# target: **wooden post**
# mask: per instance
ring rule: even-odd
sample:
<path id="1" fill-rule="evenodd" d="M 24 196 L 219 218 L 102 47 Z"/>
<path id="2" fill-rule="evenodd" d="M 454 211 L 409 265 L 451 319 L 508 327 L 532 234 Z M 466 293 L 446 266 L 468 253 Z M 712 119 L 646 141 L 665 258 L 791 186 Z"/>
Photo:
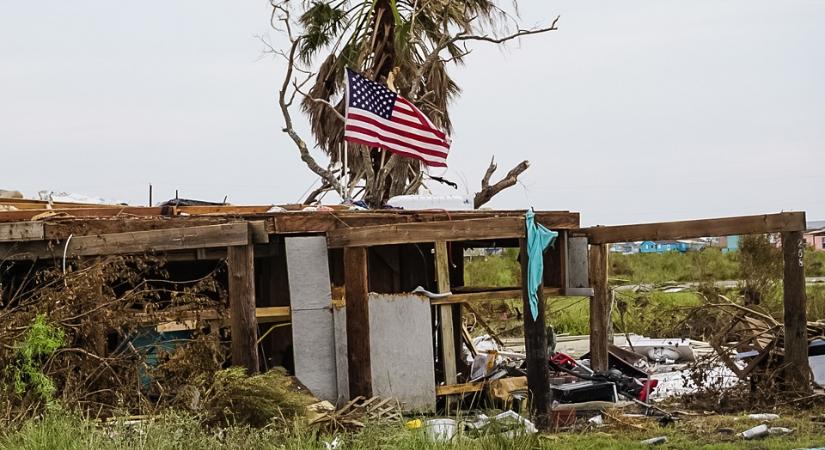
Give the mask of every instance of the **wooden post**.
<path id="1" fill-rule="evenodd" d="M 457 384 L 456 348 L 455 333 L 453 313 L 453 305 L 446 304 L 439 306 L 440 318 L 441 350 L 441 359 L 443 364 L 445 376 L 445 384 L 450 385 Z M 435 256 L 436 292 L 441 293 L 450 292 L 450 272 L 448 258 L 448 253 L 446 241 L 436 241 L 434 246 L 435 252 Z M 451 403 L 449 396 L 447 399 L 447 409 L 449 413 Z"/>
<path id="2" fill-rule="evenodd" d="M 368 296 L 369 291 L 368 280 L 368 249 L 364 247 L 350 247 L 344 249 L 344 263 L 346 310 L 346 324 L 350 397 L 354 398 L 358 396 L 372 397 L 370 346 L 369 311 Z"/>
<path id="3" fill-rule="evenodd" d="M 259 369 L 259 364 L 257 348 L 257 328 L 254 273 L 254 248 L 252 244 L 241 246 L 231 246 L 227 248 L 228 281 L 230 306 L 231 354 L 233 365 L 245 367 L 249 373 L 257 373 Z"/>
<path id="4" fill-rule="evenodd" d="M 528 282 L 528 263 L 527 240 L 523 237 L 520 241 L 520 257 L 522 285 L 524 332 L 525 348 L 527 360 L 527 369 L 528 389 L 531 395 L 530 402 L 532 415 L 537 427 L 544 428 L 547 423 L 547 416 L 550 410 L 549 377 L 547 346 L 547 335 L 545 321 L 545 304 L 542 284 L 538 288 L 538 314 L 536 320 L 533 320 L 530 305 Z"/>
<path id="5" fill-rule="evenodd" d="M 608 332 L 610 320 L 610 308 L 611 298 L 608 286 L 608 244 L 591 244 L 590 249 L 590 280 L 594 293 L 590 300 L 590 344 L 591 368 L 595 371 L 599 372 L 608 370 Z"/>
<path id="6" fill-rule="evenodd" d="M 785 381 L 788 387 L 798 392 L 810 392 L 810 368 L 808 358 L 808 351 L 806 305 L 806 292 L 804 268 L 804 262 L 805 242 L 801 231 L 782 232 L 782 243 L 784 258 L 784 345 Z"/>

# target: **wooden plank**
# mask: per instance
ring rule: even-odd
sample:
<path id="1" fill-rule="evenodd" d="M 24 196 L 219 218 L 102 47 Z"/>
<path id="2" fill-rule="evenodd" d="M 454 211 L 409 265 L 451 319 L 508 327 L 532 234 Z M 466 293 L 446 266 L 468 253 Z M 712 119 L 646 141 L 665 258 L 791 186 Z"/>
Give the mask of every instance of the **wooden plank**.
<path id="1" fill-rule="evenodd" d="M 441 353 L 441 358 L 444 370 L 445 380 L 446 384 L 450 385 L 457 383 L 456 348 L 455 333 L 453 315 L 453 306 L 448 304 L 439 306 L 440 317 Z M 443 293 L 450 292 L 450 285 L 448 255 L 447 245 L 446 241 L 435 241 L 435 253 L 436 289 L 438 293 Z"/>
<path id="2" fill-rule="evenodd" d="M 444 221 L 452 221 L 504 217 L 523 217 L 525 210 L 489 211 L 403 211 L 394 210 L 386 211 L 351 212 L 345 211 L 287 212 L 267 214 L 272 223 L 271 233 L 283 234 L 313 232 L 326 232 L 339 228 L 361 227 L 393 224 Z M 579 214 L 566 211 L 538 211 L 536 215 L 536 221 L 552 229 L 579 229 Z"/>
<path id="3" fill-rule="evenodd" d="M 520 258 L 522 286 L 524 336 L 527 367 L 528 388 L 531 395 L 530 403 L 533 420 L 537 427 L 542 428 L 546 427 L 551 405 L 551 396 L 549 390 L 549 371 L 547 363 L 547 337 L 545 317 L 545 302 L 543 294 L 543 285 L 538 288 L 538 313 L 536 319 L 532 317 L 530 305 L 530 293 L 528 289 L 529 258 L 527 248 L 527 239 L 523 237 L 520 241 Z"/>
<path id="4" fill-rule="evenodd" d="M 372 396 L 371 359 L 368 291 L 368 252 L 366 247 L 344 248 L 344 265 L 346 308 L 346 321 L 349 385 L 350 397 L 363 396 L 368 398 Z"/>
<path id="5" fill-rule="evenodd" d="M 269 235 L 266 229 L 265 221 L 249 221 L 249 227 L 252 243 L 257 244 L 265 244 L 269 243 Z"/>
<path id="6" fill-rule="evenodd" d="M 40 209 L 23 209 L 16 211 L 10 211 L 0 212 L 0 222 L 5 222 L 29 220 L 36 216 L 46 213 L 54 214 L 58 216 L 79 218 L 86 217 L 144 217 L 163 216 L 166 212 L 172 215 L 181 214 L 191 216 L 246 216 L 266 213 L 272 207 L 268 205 L 236 206 L 232 205 L 224 206 L 194 206 L 170 207 L 144 207 L 122 206 L 81 205 L 80 207 L 61 207 L 50 210 Z"/>
<path id="7" fill-rule="evenodd" d="M 477 219 L 454 221 L 429 222 L 383 225 L 333 230 L 327 233 L 328 244 L 330 248 L 385 245 L 439 241 L 455 241 L 473 239 L 500 239 L 517 237 L 524 234 L 524 220 L 519 217 L 505 217 L 501 218 Z"/>
<path id="8" fill-rule="evenodd" d="M 614 226 L 601 226 L 582 229 L 580 232 L 585 234 L 591 244 L 640 241 L 647 240 L 669 240 L 694 238 L 750 234 L 759 234 L 790 231 L 804 231 L 806 227 L 805 216 L 804 212 L 784 212 L 786 213 L 683 221 Z"/>
<path id="9" fill-rule="evenodd" d="M 21 241 L 41 240 L 45 238 L 44 224 L 41 222 L 18 222 L 14 223 L 0 223 L 0 242 Z"/>
<path id="10" fill-rule="evenodd" d="M 91 236 L 83 236 L 73 237 L 65 243 L 54 243 L 41 241 L 18 244 L 0 244 L 0 258 L 13 260 L 44 259 L 62 257 L 65 247 L 67 257 L 107 255 L 173 251 L 192 249 L 213 248 L 241 245 L 247 245 L 250 241 L 249 225 L 245 222 L 227 224 L 121 233 Z"/>
<path id="11" fill-rule="evenodd" d="M 159 323 L 156 327 L 157 332 L 166 332 L 188 330 L 196 329 L 204 321 L 215 321 L 221 318 L 216 310 L 200 310 L 177 314 L 160 315 L 167 321 Z M 285 306 L 277 307 L 260 307 L 255 310 L 256 319 L 259 324 L 266 323 L 289 322 L 291 318 L 290 308 Z M 141 313 L 136 315 L 135 320 L 144 323 L 154 323 L 158 321 L 158 316 Z M 231 314 L 226 314 L 223 318 L 222 327 L 231 326 Z"/>
<path id="12" fill-rule="evenodd" d="M 256 373 L 259 369 L 257 346 L 257 329 L 254 273 L 254 248 L 251 244 L 241 246 L 230 246 L 227 251 L 228 285 L 230 308 L 231 356 L 233 365 L 245 367 L 248 373 Z"/>
<path id="13" fill-rule="evenodd" d="M 163 212 L 163 208 L 151 207 L 131 207 L 121 206 L 119 207 L 105 207 L 83 208 L 58 209 L 48 210 L 27 210 L 0 212 L 0 222 L 10 222 L 31 220 L 36 216 L 47 213 L 62 217 L 138 217 L 161 216 Z"/>
<path id="14" fill-rule="evenodd" d="M 45 225 L 45 240 L 59 240 L 66 239 L 69 235 L 78 236 L 107 234 L 177 228 L 213 225 L 226 223 L 239 222 L 241 219 L 218 217 L 139 217 L 126 220 L 114 218 L 67 219 L 50 222 L 37 222 Z"/>
<path id="15" fill-rule="evenodd" d="M 86 208 L 97 208 L 110 207 L 115 208 L 122 207 L 122 205 L 113 205 L 89 203 L 61 202 L 49 202 L 45 200 L 40 200 L 20 198 L 0 198 L 0 204 L 13 206 L 19 209 L 34 209 L 45 210 L 50 209 L 63 209 Z"/>
<path id="16" fill-rule="evenodd" d="M 512 289 L 462 293 L 456 293 L 444 298 L 431 299 L 431 305 L 460 304 L 484 301 L 488 301 L 514 299 L 519 299 L 522 295 L 522 289 L 518 288 Z M 561 295 L 562 290 L 559 288 L 543 288 L 544 297 L 553 297 Z"/>
<path id="17" fill-rule="evenodd" d="M 182 206 L 176 207 L 176 211 L 180 214 L 186 214 L 194 216 L 205 215 L 234 215 L 238 216 L 245 215 L 265 213 L 271 209 L 273 205 L 216 205 L 212 206 Z"/>
<path id="18" fill-rule="evenodd" d="M 457 395 L 475 392 L 479 392 L 483 390 L 486 383 L 484 382 L 473 382 L 469 383 L 446 385 L 436 386 L 436 395 L 440 396 Z"/>
<path id="19" fill-rule="evenodd" d="M 594 371 L 601 372 L 608 370 L 608 331 L 610 319 L 610 296 L 608 284 L 608 244 L 595 244 L 590 246 L 590 263 L 591 285 L 595 293 L 590 300 L 590 341 L 591 367 Z"/>
<path id="20" fill-rule="evenodd" d="M 784 281 L 783 285 L 784 297 L 784 377 L 787 389 L 800 394 L 811 391 L 808 349 L 806 307 L 806 293 L 804 267 L 805 244 L 802 231 L 782 233 L 782 240 L 784 260 Z"/>

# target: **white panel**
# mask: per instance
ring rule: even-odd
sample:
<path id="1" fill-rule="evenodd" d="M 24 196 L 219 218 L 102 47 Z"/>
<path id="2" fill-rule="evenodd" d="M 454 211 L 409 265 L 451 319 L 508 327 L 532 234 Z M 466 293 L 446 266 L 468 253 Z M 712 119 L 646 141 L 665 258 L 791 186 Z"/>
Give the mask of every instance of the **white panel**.
<path id="1" fill-rule="evenodd" d="M 396 398 L 402 403 L 406 411 L 433 411 L 435 406 L 435 383 L 431 307 L 428 297 L 409 294 L 381 294 L 369 293 L 371 364 L 373 395 Z"/>

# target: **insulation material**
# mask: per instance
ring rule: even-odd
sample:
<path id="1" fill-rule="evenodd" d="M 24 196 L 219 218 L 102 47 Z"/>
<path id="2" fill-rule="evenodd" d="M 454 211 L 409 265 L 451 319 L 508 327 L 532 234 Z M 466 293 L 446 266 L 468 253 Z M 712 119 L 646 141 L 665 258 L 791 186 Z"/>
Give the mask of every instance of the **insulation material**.
<path id="1" fill-rule="evenodd" d="M 285 238 L 285 244 L 292 317 L 292 332 L 295 375 L 317 398 L 335 403 L 338 399 L 338 385 L 335 330 L 331 305 L 331 293 L 326 240 L 324 236 Z"/>
<path id="2" fill-rule="evenodd" d="M 435 382 L 431 307 L 428 297 L 409 294 L 382 294 L 370 293 L 369 299 L 370 317 L 369 323 L 370 327 L 371 363 L 373 394 L 380 397 L 392 397 L 401 402 L 405 411 L 433 411 L 435 407 Z"/>

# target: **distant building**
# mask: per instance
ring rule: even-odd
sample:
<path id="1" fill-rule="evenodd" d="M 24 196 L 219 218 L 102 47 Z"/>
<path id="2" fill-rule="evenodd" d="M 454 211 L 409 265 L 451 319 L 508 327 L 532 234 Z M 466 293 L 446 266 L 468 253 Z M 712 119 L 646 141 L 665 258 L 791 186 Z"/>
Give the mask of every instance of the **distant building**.
<path id="1" fill-rule="evenodd" d="M 717 245 L 721 248 L 723 252 L 738 251 L 739 247 L 740 236 L 736 235 L 730 236 L 724 236 L 719 238 Z"/>
<path id="2" fill-rule="evenodd" d="M 615 243 L 610 246 L 610 251 L 616 253 L 628 254 L 632 254 L 639 253 L 640 242 L 626 242 L 624 243 Z"/>
<path id="3" fill-rule="evenodd" d="M 825 251 L 825 228 L 815 230 L 810 230 L 805 232 L 803 236 L 805 240 L 807 245 L 811 246 L 814 250 L 819 251 Z"/>
<path id="4" fill-rule="evenodd" d="M 683 241 L 645 241 L 641 243 L 639 253 L 660 253 L 675 252 L 673 251 L 684 253 L 690 250 L 690 244 Z"/>

